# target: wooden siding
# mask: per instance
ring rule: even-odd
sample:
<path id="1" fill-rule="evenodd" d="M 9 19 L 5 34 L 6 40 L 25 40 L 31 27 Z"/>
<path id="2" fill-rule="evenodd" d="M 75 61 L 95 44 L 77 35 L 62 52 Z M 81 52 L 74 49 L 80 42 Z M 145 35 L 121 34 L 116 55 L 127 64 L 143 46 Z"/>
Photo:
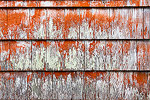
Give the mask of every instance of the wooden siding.
<path id="1" fill-rule="evenodd" d="M 19 99 L 23 100 L 30 99 L 59 100 L 126 100 L 150 100 L 150 0 L 7 0 L 3 1 L 1 0 L 0 3 L 0 99 Z"/>

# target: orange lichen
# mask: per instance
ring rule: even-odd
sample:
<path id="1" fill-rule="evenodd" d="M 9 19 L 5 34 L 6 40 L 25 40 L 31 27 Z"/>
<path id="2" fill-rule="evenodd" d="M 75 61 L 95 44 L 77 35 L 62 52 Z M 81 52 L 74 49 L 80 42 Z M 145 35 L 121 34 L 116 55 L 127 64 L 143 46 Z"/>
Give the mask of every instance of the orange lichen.
<path id="1" fill-rule="evenodd" d="M 84 75 L 85 79 L 86 77 L 93 79 L 96 79 L 97 75 L 96 72 L 85 72 Z M 84 80 L 88 81 L 86 79 Z"/>
<path id="2" fill-rule="evenodd" d="M 143 85 L 148 83 L 147 82 L 148 76 L 147 78 L 147 73 L 143 73 L 139 72 L 141 73 L 134 73 L 134 78 L 135 82 L 137 82 L 137 85 L 142 86 L 140 85 L 145 86 Z M 136 83 L 134 83 L 135 84 L 136 86 Z"/>
<path id="3" fill-rule="evenodd" d="M 130 41 L 124 41 L 123 51 L 126 53 L 128 53 L 129 49 L 130 51 L 130 45 L 131 47 Z"/>
<path id="4" fill-rule="evenodd" d="M 75 73 L 73 72 L 54 72 L 53 75 L 54 76 L 58 79 L 58 77 L 59 79 L 61 75 L 63 79 L 67 80 L 68 75 L 70 74 L 73 79 Z"/>

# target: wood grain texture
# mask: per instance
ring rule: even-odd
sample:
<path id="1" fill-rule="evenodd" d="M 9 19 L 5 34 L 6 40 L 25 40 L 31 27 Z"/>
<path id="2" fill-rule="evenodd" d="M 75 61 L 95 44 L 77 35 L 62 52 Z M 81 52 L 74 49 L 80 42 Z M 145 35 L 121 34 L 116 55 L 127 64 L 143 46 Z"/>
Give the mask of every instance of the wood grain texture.
<path id="1" fill-rule="evenodd" d="M 65 33 L 63 34 L 62 30 L 63 32 L 64 22 L 64 9 L 47 9 L 47 39 L 61 39 L 65 38 Z"/>
<path id="2" fill-rule="evenodd" d="M 97 73 L 95 72 L 85 72 L 84 75 L 84 86 L 85 84 L 84 88 L 85 98 L 84 96 L 85 100 L 90 99 L 96 99 L 96 81 Z"/>
<path id="3" fill-rule="evenodd" d="M 72 97 L 72 82 L 74 74 L 73 72 L 69 73 L 70 72 L 60 72 L 62 73 L 58 72 L 54 72 L 53 75 L 53 99 L 71 99 Z"/>
<path id="4" fill-rule="evenodd" d="M 7 14 L 7 10 L 3 9 L 1 9 L 0 12 L 0 17 L 1 15 L 0 20 L 0 39 L 10 39 L 10 35 L 9 37 L 7 30 L 7 24 L 8 26 L 7 21 L 7 16 L 8 18 Z"/>
<path id="5" fill-rule="evenodd" d="M 150 69 L 149 66 L 148 53 L 148 42 L 140 41 L 138 41 L 137 44 L 137 56 L 138 60 L 137 58 L 138 62 L 138 69 L 141 70 L 146 70 Z"/>
<path id="6" fill-rule="evenodd" d="M 64 34 L 66 39 L 79 39 L 79 25 L 80 27 L 79 22 L 80 18 L 79 20 L 80 15 L 79 12 L 80 14 L 80 9 L 65 9 L 65 16 L 63 17 L 65 17 L 64 21 L 63 34 Z"/>
<path id="7" fill-rule="evenodd" d="M 148 62 L 148 66 L 150 66 L 150 42 L 147 42 L 147 52 L 148 60 L 147 58 Z M 148 67 L 148 71 L 150 68 L 150 67 Z"/>
<path id="8" fill-rule="evenodd" d="M 148 90 L 147 99 L 150 99 L 150 73 L 148 73 Z"/>
<path id="9" fill-rule="evenodd" d="M 142 38 L 147 39 L 149 38 L 149 15 L 148 8 L 133 8 L 129 9 L 125 8 L 119 9 L 120 8 L 108 9 L 99 8 L 83 9 L 33 9 L 29 8 L 31 9 L 15 9 L 1 10 L 2 14 L 2 16 L 0 20 L 1 34 L 0 38 L 3 39 L 144 39 Z"/>
<path id="10" fill-rule="evenodd" d="M 15 1 L 5 1 L 7 2 L 1 1 L 1 6 L 6 6 L 7 3 L 7 7 L 26 7 L 24 6 L 33 7 L 61 7 L 59 6 L 64 7 L 68 6 L 71 7 L 69 6 L 74 7 L 118 7 L 131 6 L 135 7 L 133 6 L 149 6 L 150 4 L 148 0 L 104 0 L 106 1 L 98 0 L 72 0 L 74 1 L 64 0 L 60 1 L 54 0 L 50 1 L 46 0 L 28 0 L 24 1 L 23 0 L 19 0 Z"/>
<path id="11" fill-rule="evenodd" d="M 95 12 L 95 16 L 94 14 L 95 18 L 94 16 L 95 24 L 95 28 L 94 39 L 108 39 L 108 37 L 111 31 L 111 28 L 109 24 L 110 19 L 109 12 L 111 10 L 107 9 L 95 9 L 96 11 Z"/>
<path id="12" fill-rule="evenodd" d="M 139 96 L 135 96 L 135 99 L 147 99 L 148 89 L 148 83 L 149 85 L 148 81 L 148 77 L 147 73 L 137 72 L 135 73 L 134 74 L 134 83 L 135 87 L 134 85 L 135 89 L 139 92 L 134 93 L 137 95 Z"/>
<path id="13" fill-rule="evenodd" d="M 46 68 L 46 45 L 47 45 L 46 41 L 36 41 L 32 42 L 32 70 L 45 70 Z"/>
<path id="14" fill-rule="evenodd" d="M 110 80 L 109 76 L 110 76 L 108 72 L 96 72 L 96 99 L 99 100 L 103 100 L 101 99 L 106 100 L 108 100 L 110 98 L 109 91 L 109 80 L 110 82 L 109 78 Z"/>
<path id="15" fill-rule="evenodd" d="M 111 73 L 103 72 L 84 72 L 86 73 L 78 72 L 52 72 L 54 73 L 48 72 L 1 72 L 0 75 L 0 89 L 1 87 L 0 94 L 0 98 L 3 99 L 69 99 L 67 100 L 74 99 L 89 99 L 91 98 L 108 100 L 109 99 L 118 99 L 116 100 L 123 99 L 129 100 L 134 99 L 143 99 L 145 100 L 149 98 L 149 73 L 141 72 L 130 72 L 126 73 L 122 72 L 109 72 Z"/>
<path id="16" fill-rule="evenodd" d="M 146 8 L 148 9 L 144 9 L 144 39 L 150 39 L 150 8 Z"/>
<path id="17" fill-rule="evenodd" d="M 114 39 L 126 39 L 131 38 L 130 34 L 132 34 L 129 32 L 132 32 L 130 28 L 130 25 L 129 12 L 131 9 L 119 9 L 115 8 L 110 10 L 113 10 L 109 13 L 112 13 L 110 17 L 110 23 L 112 27 L 112 33 L 108 35 L 110 35 L 109 38 Z"/>
<path id="18" fill-rule="evenodd" d="M 107 41 L 106 44 L 106 63 L 105 63 L 107 71 L 108 70 L 122 70 L 123 69 L 122 66 L 122 41 Z"/>
<path id="19" fill-rule="evenodd" d="M 31 67 L 31 42 L 21 41 L 12 41 L 14 42 L 10 42 L 10 66 L 11 66 L 13 70 L 29 70 L 33 69 Z"/>
<path id="20" fill-rule="evenodd" d="M 132 13 L 131 11 L 132 14 L 132 18 L 131 16 L 132 20 L 132 32 L 133 38 L 139 39 L 143 39 L 143 9 L 137 8 L 132 9 Z"/>
<path id="21" fill-rule="evenodd" d="M 90 6 L 103 7 L 117 7 L 132 6 L 147 6 L 150 4 L 148 2 L 150 1 L 146 0 L 108 0 L 104 1 L 100 0 L 92 0 L 90 4 Z"/>
<path id="22" fill-rule="evenodd" d="M 119 73 L 112 72 L 111 74 L 110 72 L 110 99 L 123 99 L 124 91 L 124 83 L 123 85 L 124 79 L 123 78 L 124 74 L 119 72 Z"/>
<path id="23" fill-rule="evenodd" d="M 85 50 L 84 52 L 85 47 L 84 46 L 84 42 L 78 41 L 59 41 L 57 42 L 48 42 L 47 51 L 47 67 L 48 69 L 57 70 L 83 70 L 84 68 L 84 54 Z"/>
<path id="24" fill-rule="evenodd" d="M 150 0 L 18 0 L 4 1 L 0 0 L 0 5 L 0 82 L 0 99 L 35 100 L 39 99 L 50 100 L 93 100 L 149 100 L 150 98 L 150 41 L 147 39 L 150 39 Z M 13 7 L 11 8 L 5 8 L 7 7 Z M 103 7 L 101 8 L 95 8 L 97 7 Z M 109 40 L 114 39 L 116 40 Z"/>
<path id="25" fill-rule="evenodd" d="M 85 61 L 86 65 L 85 66 L 85 70 L 103 70 L 107 69 L 105 67 L 105 59 L 106 55 L 105 54 L 106 52 L 105 41 L 86 41 L 85 44 Z"/>
<path id="26" fill-rule="evenodd" d="M 0 66 L 1 70 L 5 70 L 12 69 L 10 66 L 10 50 L 9 45 L 10 47 L 10 42 L 8 41 L 3 41 L 5 42 L 0 42 L 0 52 L 1 50 L 0 55 Z"/>
<path id="27" fill-rule="evenodd" d="M 8 25 L 7 23 L 8 27 L 8 33 L 10 37 L 7 38 L 12 39 L 28 39 L 29 37 L 29 10 L 27 9 L 21 10 L 23 9 L 18 9 L 12 10 L 14 9 L 9 9 L 8 12 Z"/>
<path id="28" fill-rule="evenodd" d="M 122 51 L 123 55 L 122 53 L 123 56 L 123 60 L 122 58 L 123 62 L 123 70 L 137 70 L 138 69 L 137 66 L 137 45 L 136 41 L 123 41 L 123 48 L 122 46 L 123 52 Z"/>
<path id="29" fill-rule="evenodd" d="M 94 35 L 95 33 L 95 19 L 96 9 L 80 9 L 80 39 L 92 39 L 96 36 Z"/>
<path id="30" fill-rule="evenodd" d="M 46 30 L 46 9 L 30 9 L 30 18 L 29 16 L 30 20 L 30 27 L 29 25 L 30 29 L 30 35 L 31 33 L 30 38 L 35 39 L 46 39 L 46 33 L 47 35 Z"/>
<path id="31" fill-rule="evenodd" d="M 83 99 L 84 97 L 84 73 L 82 72 L 76 72 L 73 78 L 72 85 L 72 95 L 73 93 L 72 98 L 73 99 Z"/>
<path id="32" fill-rule="evenodd" d="M 111 72 L 110 75 L 110 98 L 113 99 L 128 99 L 126 100 L 135 99 L 145 99 L 147 98 L 148 88 L 147 90 L 148 86 L 147 84 L 148 80 L 147 77 L 147 73 L 138 72 L 132 73 L 133 72 L 127 73 L 122 73 L 118 72 L 120 73 Z"/>
<path id="33" fill-rule="evenodd" d="M 128 41 L 125 40 L 121 41 L 31 41 L 18 41 L 1 41 L 0 44 L 1 69 L 0 70 L 23 70 L 21 71 L 28 70 L 45 70 L 49 71 L 54 70 L 52 71 L 58 70 L 56 71 L 64 70 L 62 71 L 77 70 L 149 70 L 150 60 L 150 42 L 148 41 Z"/>

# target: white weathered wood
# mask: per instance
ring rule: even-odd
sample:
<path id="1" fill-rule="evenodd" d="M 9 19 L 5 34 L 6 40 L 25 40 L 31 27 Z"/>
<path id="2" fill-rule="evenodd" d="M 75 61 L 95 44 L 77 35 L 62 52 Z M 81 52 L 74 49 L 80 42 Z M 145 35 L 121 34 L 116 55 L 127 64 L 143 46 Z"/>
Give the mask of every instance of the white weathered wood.
<path id="1" fill-rule="evenodd" d="M 85 44 L 85 64 L 86 62 L 85 66 L 85 70 L 105 70 L 105 41 L 86 41 Z"/>
<path id="2" fill-rule="evenodd" d="M 123 60 L 122 58 L 123 62 L 123 70 L 137 70 L 138 69 L 137 64 L 137 50 L 136 41 L 123 41 L 123 48 L 122 46 L 123 52 Z"/>
<path id="3" fill-rule="evenodd" d="M 106 61 L 105 65 L 107 70 L 122 70 L 123 69 L 122 66 L 122 41 L 107 41 L 106 44 Z"/>
<path id="4" fill-rule="evenodd" d="M 23 41 L 11 41 L 10 44 L 10 60 L 11 66 L 13 70 L 29 70 L 33 69 L 31 67 L 31 42 Z"/>
<path id="5" fill-rule="evenodd" d="M 95 30 L 95 18 L 94 14 L 96 14 L 96 9 L 80 9 L 80 39 L 92 39 L 96 36 L 94 36 Z"/>

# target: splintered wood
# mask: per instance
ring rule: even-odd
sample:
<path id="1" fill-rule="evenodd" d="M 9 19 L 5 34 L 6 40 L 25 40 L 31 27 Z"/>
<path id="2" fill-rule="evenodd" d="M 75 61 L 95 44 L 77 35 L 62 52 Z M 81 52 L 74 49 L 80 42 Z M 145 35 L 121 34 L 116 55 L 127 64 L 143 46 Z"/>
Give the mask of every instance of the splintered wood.
<path id="1" fill-rule="evenodd" d="M 38 100 L 36 99 L 45 100 L 150 100 L 150 0 L 1 0 L 0 3 L 0 99 L 5 100 L 13 99 L 16 100 Z"/>

